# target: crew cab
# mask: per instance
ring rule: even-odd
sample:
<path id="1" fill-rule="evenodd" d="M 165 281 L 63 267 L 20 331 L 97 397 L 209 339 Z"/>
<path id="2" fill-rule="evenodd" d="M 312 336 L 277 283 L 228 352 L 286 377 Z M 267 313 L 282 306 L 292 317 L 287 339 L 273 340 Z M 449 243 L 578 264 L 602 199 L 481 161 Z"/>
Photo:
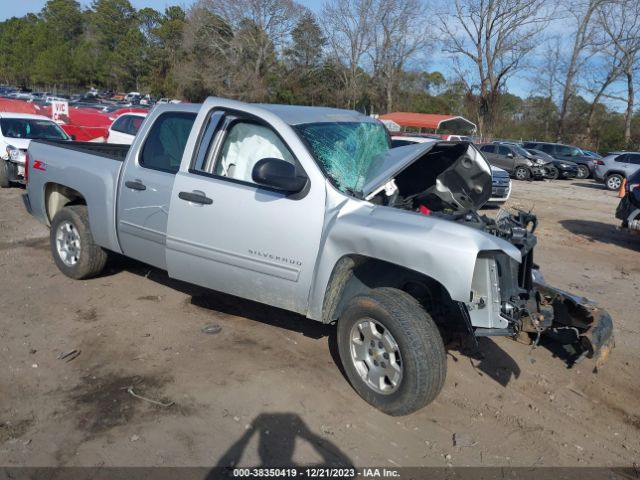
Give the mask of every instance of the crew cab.
<path id="1" fill-rule="evenodd" d="M 336 324 L 339 355 L 350 383 L 366 402 L 393 416 L 411 413 L 434 400 L 444 385 L 446 373 L 445 341 L 461 337 L 475 347 L 477 337 L 491 335 L 522 336 L 547 334 L 571 345 L 578 357 L 590 357 L 600 366 L 613 345 L 612 322 L 607 312 L 584 299 L 546 285 L 533 260 L 537 220 L 530 212 L 503 212 L 494 220 L 476 213 L 492 194 L 491 169 L 483 156 L 470 142 L 434 142 L 390 149 L 389 135 L 381 122 L 356 112 L 329 108 L 250 104 L 211 97 L 202 105 L 160 105 L 149 113 L 131 146 L 36 141 L 29 148 L 28 185 L 24 200 L 27 210 L 50 228 L 51 251 L 57 267 L 70 278 L 83 279 L 100 274 L 110 252 L 120 253 L 167 271 L 170 277 L 294 312 L 320 322 Z"/>

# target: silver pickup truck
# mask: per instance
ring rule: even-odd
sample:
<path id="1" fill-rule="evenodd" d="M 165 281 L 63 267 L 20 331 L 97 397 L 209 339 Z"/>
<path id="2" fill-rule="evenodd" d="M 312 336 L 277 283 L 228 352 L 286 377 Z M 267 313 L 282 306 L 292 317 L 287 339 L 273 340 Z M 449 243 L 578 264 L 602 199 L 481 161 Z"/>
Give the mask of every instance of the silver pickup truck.
<path id="1" fill-rule="evenodd" d="M 445 141 L 390 149 L 390 138 L 381 122 L 355 112 L 328 108 L 249 104 L 211 97 L 203 105 L 165 105 L 155 108 L 148 116 L 131 146 L 33 141 L 28 152 L 26 209 L 50 228 L 51 252 L 59 269 L 69 277 L 80 279 L 100 275 L 110 252 L 117 252 L 167 271 L 170 277 L 292 311 L 323 323 L 337 323 L 337 344 L 343 367 L 354 389 L 370 404 L 391 415 L 409 414 L 434 400 L 444 385 L 446 370 L 445 343 L 461 338 L 476 346 L 476 337 L 501 335 L 537 340 L 542 333 L 572 347 L 577 357 L 590 357 L 599 365 L 614 345 L 610 315 L 590 302 L 546 285 L 533 262 L 536 216 L 520 211 L 500 214 L 496 220 L 476 213 L 492 193 L 491 167 L 471 143 Z"/>

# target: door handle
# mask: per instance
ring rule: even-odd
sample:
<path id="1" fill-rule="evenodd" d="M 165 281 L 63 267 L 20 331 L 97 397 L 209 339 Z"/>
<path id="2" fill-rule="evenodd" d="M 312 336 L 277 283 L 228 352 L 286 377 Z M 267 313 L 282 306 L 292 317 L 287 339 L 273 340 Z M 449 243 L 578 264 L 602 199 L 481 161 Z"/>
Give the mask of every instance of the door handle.
<path id="1" fill-rule="evenodd" d="M 134 180 L 136 181 L 125 181 L 125 186 L 128 188 L 135 190 L 142 191 L 146 190 L 146 186 L 140 181 L 138 180 Z"/>
<path id="2" fill-rule="evenodd" d="M 189 192 L 179 192 L 178 197 L 183 200 L 193 203 L 196 203 L 206 205 L 212 204 L 213 200 L 205 195 L 201 193 Z"/>

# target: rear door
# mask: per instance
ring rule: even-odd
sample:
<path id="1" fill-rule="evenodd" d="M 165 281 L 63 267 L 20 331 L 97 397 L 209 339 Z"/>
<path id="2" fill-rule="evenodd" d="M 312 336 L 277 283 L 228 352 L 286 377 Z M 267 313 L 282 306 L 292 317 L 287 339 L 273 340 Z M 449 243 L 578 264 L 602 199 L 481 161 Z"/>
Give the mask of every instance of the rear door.
<path id="1" fill-rule="evenodd" d="M 137 150 L 131 152 L 132 157 L 128 158 L 121 176 L 117 212 L 119 241 L 124 254 L 129 257 L 139 260 L 162 269 L 166 269 L 166 259 L 165 248 L 169 206 L 173 184 L 196 114 L 192 112 L 178 111 L 168 111 L 159 115 L 148 130 L 140 132 L 144 137 Z"/>
<path id="2" fill-rule="evenodd" d="M 491 144 L 487 145 L 483 145 L 479 148 L 490 164 L 499 167 L 498 163 L 496 163 L 496 156 L 497 158 L 496 151 L 496 145 L 492 145 Z"/>
<path id="3" fill-rule="evenodd" d="M 171 277 L 263 303 L 302 313 L 307 311 L 309 294 L 323 226 L 326 191 L 324 183 L 310 181 L 301 193 L 292 195 L 266 188 L 253 182 L 251 175 L 253 164 L 264 158 L 279 158 L 295 165 L 298 175 L 306 175 L 292 149 L 271 125 L 238 112 L 215 109 L 208 113 L 193 158 L 177 174 L 171 198 L 167 242 L 167 266 Z M 297 148 L 302 149 L 302 144 L 298 139 Z"/>
<path id="4" fill-rule="evenodd" d="M 636 153 L 631 153 L 633 154 L 628 154 L 629 165 L 626 171 L 626 176 L 627 178 L 634 174 L 636 171 L 640 170 L 640 154 Z"/>

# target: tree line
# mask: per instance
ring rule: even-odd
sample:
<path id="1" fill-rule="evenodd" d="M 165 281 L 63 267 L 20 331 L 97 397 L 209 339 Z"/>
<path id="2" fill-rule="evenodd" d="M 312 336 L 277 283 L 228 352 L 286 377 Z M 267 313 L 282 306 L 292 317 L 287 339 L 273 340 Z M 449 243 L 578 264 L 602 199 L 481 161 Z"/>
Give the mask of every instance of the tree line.
<path id="1" fill-rule="evenodd" d="M 84 10 L 77 0 L 49 0 L 40 12 L 0 22 L 0 83 L 43 89 L 52 92 L 78 91 L 89 87 L 118 91 L 134 90 L 197 102 L 211 94 L 250 101 L 335 106 L 355 109 L 368 113 L 407 111 L 460 114 L 477 123 L 480 134 L 486 138 L 557 140 L 602 150 L 640 147 L 640 118 L 635 107 L 635 92 L 640 64 L 640 1 L 628 0 L 325 0 L 316 13 L 292 0 L 197 0 L 187 9 L 174 5 L 161 12 L 151 8 L 135 9 L 128 0 L 96 0 Z M 508 85 L 519 80 L 529 90 L 524 98 L 509 92 Z M 433 67 L 435 62 L 448 65 L 444 74 Z"/>

